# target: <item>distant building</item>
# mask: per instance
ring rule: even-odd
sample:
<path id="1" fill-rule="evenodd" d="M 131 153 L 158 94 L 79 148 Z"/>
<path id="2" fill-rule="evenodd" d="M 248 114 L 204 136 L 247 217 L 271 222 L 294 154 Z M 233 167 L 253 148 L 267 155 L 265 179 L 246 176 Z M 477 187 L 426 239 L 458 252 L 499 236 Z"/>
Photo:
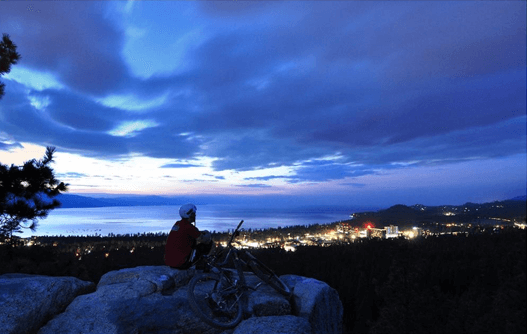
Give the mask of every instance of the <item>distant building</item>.
<path id="1" fill-rule="evenodd" d="M 413 227 L 414 237 L 420 237 L 424 235 L 424 232 L 422 228 L 418 227 Z"/>
<path id="2" fill-rule="evenodd" d="M 370 233 L 372 238 L 386 239 L 386 229 L 383 228 L 383 229 L 372 228 L 368 230 Z"/>
<path id="3" fill-rule="evenodd" d="M 391 225 L 386 227 L 385 226 L 386 234 L 386 238 L 397 238 L 399 235 L 398 226 Z"/>

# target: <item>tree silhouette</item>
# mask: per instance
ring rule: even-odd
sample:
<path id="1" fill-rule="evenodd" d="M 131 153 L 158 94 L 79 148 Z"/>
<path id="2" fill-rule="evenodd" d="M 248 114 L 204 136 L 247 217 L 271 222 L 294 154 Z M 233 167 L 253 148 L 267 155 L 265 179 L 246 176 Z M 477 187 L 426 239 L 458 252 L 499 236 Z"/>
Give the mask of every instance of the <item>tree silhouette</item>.
<path id="1" fill-rule="evenodd" d="M 60 202 L 54 198 L 62 192 L 67 191 L 67 185 L 55 179 L 53 169 L 48 166 L 53 160 L 54 147 L 47 147 L 45 155 L 43 159 L 38 161 L 33 159 L 26 162 L 21 166 L 12 165 L 9 167 L 0 163 L 0 238 L 4 239 L 9 238 L 13 245 L 13 233 L 18 233 L 22 231 L 22 228 L 29 228 L 35 232 L 38 220 L 46 217 L 49 211 L 61 205 Z"/>
<path id="2" fill-rule="evenodd" d="M 16 64 L 21 57 L 16 51 L 16 46 L 10 39 L 8 34 L 3 34 L 2 39 L 0 42 L 0 76 L 6 73 L 10 72 L 12 64 Z M 5 84 L 0 82 L 0 99 L 2 98 L 5 92 L 4 91 Z"/>

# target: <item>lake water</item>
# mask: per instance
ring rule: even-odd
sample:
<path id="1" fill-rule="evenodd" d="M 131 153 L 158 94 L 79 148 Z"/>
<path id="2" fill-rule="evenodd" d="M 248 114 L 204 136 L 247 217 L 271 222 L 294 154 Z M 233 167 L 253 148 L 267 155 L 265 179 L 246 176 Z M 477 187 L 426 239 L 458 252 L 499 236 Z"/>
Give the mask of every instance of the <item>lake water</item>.
<path id="1" fill-rule="evenodd" d="M 97 234 L 105 236 L 110 233 L 123 234 L 168 232 L 179 216 L 178 211 L 180 206 L 136 206 L 130 207 L 77 208 L 57 209 L 50 212 L 47 218 L 39 221 L 39 225 L 36 232 L 26 230 L 18 236 L 25 237 L 42 235 L 46 236 L 57 235 L 92 235 Z M 201 230 L 205 229 L 211 231 L 224 231 L 235 228 L 241 219 L 245 221 L 244 228 L 260 229 L 298 225 L 324 224 L 348 219 L 351 213 L 361 211 L 346 207 L 318 207 L 275 209 L 249 208 L 221 205 L 199 205 L 197 215 L 197 227 Z"/>

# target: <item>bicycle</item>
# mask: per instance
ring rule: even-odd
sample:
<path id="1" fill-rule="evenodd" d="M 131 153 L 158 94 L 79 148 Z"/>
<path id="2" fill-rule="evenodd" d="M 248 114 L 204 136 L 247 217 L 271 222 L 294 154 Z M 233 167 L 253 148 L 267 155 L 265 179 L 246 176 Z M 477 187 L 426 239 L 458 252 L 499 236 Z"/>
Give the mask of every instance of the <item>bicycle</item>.
<path id="1" fill-rule="evenodd" d="M 245 250 L 235 248 L 232 244 L 244 221 L 241 220 L 223 251 L 211 256 L 204 256 L 205 264 L 205 272 L 196 274 L 190 281 L 188 285 L 188 298 L 191 308 L 198 317 L 211 326 L 221 329 L 233 328 L 241 322 L 246 309 L 246 292 L 250 290 L 256 291 L 264 282 L 286 297 L 291 298 L 292 292 L 289 288 L 276 274 L 253 255 Z M 243 268 L 250 267 L 253 273 L 263 281 L 254 286 L 247 285 Z M 236 277 L 233 271 L 225 268 L 231 259 L 234 263 L 235 271 L 238 275 Z M 219 258 L 227 251 L 224 262 L 218 263 Z"/>

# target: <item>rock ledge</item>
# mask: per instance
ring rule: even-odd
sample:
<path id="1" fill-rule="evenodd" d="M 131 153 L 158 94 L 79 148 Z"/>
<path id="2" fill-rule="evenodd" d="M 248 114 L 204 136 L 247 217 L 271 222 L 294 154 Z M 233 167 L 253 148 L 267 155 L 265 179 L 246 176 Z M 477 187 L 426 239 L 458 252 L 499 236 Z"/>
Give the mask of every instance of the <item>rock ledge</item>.
<path id="1" fill-rule="evenodd" d="M 288 333 L 298 334 L 341 333 L 343 308 L 337 292 L 326 284 L 314 279 L 291 275 L 280 277 L 294 290 L 294 297 L 289 301 L 265 284 L 248 296 L 249 310 L 252 316 L 242 322 L 233 330 L 223 331 L 210 327 L 195 316 L 188 303 L 186 285 L 196 271 L 190 270 L 178 270 L 163 266 L 145 266 L 109 272 L 102 277 L 98 285 L 71 277 L 53 277 L 17 274 L 0 275 L 0 314 L 3 320 L 0 324 L 0 333 L 19 334 L 29 333 L 48 334 L 64 333 L 89 334 L 124 334 L 139 333 L 160 334 L 193 333 L 263 333 Z M 248 284 L 256 283 L 260 280 L 251 273 L 246 273 Z"/>

